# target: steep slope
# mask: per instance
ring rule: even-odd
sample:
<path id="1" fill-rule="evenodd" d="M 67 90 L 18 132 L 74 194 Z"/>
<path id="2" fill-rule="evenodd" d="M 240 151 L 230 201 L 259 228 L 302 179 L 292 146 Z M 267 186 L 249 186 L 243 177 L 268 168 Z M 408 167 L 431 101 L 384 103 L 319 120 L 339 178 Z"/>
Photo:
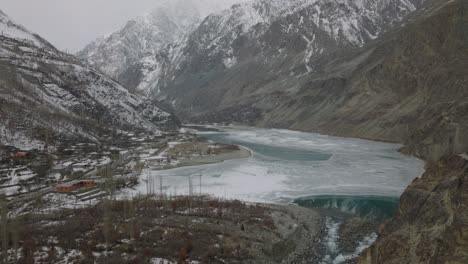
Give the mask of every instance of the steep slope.
<path id="1" fill-rule="evenodd" d="M 81 58 L 97 69 L 117 80 L 126 87 L 146 93 L 159 81 L 163 65 L 166 60 L 165 55 L 160 53 L 169 45 L 173 45 L 180 42 L 184 37 L 195 29 L 206 15 L 210 12 L 224 8 L 233 2 L 232 0 L 168 0 L 161 3 L 150 13 L 130 21 L 120 30 L 91 43 L 76 55 Z"/>
<path id="2" fill-rule="evenodd" d="M 35 33 L 31 32 L 22 26 L 16 23 L 4 13 L 0 9 L 0 32 L 1 36 L 10 38 L 29 43 L 29 44 L 34 45 L 40 47 L 44 47 L 53 48 L 53 46 L 48 42 Z"/>
<path id="3" fill-rule="evenodd" d="M 407 124 L 410 131 L 416 131 L 406 136 L 407 151 L 425 157 L 431 161 L 427 163 L 425 175 L 413 182 L 402 195 L 398 215 L 383 227 L 375 244 L 362 255 L 359 264 L 393 264 L 446 263 L 457 264 L 468 263 L 468 157 L 466 153 L 468 149 L 467 127 L 468 123 L 468 62 L 468 2 L 461 0 L 454 1 L 437 1 L 417 18 L 403 32 L 396 34 L 392 45 L 388 49 L 394 56 L 388 56 L 382 61 L 387 67 L 377 65 L 380 78 L 388 74 L 394 81 L 392 90 L 401 91 L 400 104 L 395 104 L 393 117 L 389 112 L 387 127 L 399 115 L 401 119 L 396 124 Z M 389 93 L 387 99 L 390 103 L 397 98 Z M 402 111 L 406 112 L 406 116 L 400 115 Z M 401 80 L 411 80 L 407 84 Z M 394 71 L 391 76 L 389 70 Z"/>
<path id="4" fill-rule="evenodd" d="M 468 149 L 468 86 L 467 82 L 468 70 L 468 54 L 465 7 L 462 1 L 438 2 L 430 3 L 410 20 L 406 26 L 388 33 L 380 40 L 365 47 L 346 57 L 339 57 L 325 64 L 325 71 L 319 74 L 311 75 L 306 84 L 295 94 L 267 112 L 260 123 L 264 125 L 280 125 L 296 129 L 317 131 L 325 133 L 367 138 L 405 143 L 408 151 L 422 158 L 436 160 L 445 155 L 458 154 Z"/>
<path id="5" fill-rule="evenodd" d="M 235 109 L 241 104 L 250 105 L 258 100 L 257 96 L 270 99 L 265 102 L 267 106 L 273 104 L 276 92 L 296 93 L 311 74 L 323 72 L 323 63 L 334 53 L 346 53 L 351 49 L 361 47 L 401 20 L 420 6 L 421 1 L 381 0 L 354 1 L 348 0 L 325 1 L 321 0 L 276 0 L 270 1 L 258 0 L 236 5 L 227 10 L 211 15 L 178 47 L 167 52 L 169 60 L 159 82 L 155 84 L 153 90 L 157 96 L 162 96 L 172 103 L 181 116 L 191 118 L 194 114 Z"/>
<path id="6" fill-rule="evenodd" d="M 380 1 L 373 0 L 356 2 L 284 1 L 257 2 L 234 6 L 230 9 L 208 17 L 188 39 L 184 47 L 172 51 L 175 55 L 166 69 L 155 92 L 157 97 L 162 96 L 174 106 L 178 115 L 190 121 L 239 122 L 271 127 L 279 127 L 396 142 L 404 142 L 410 152 L 420 157 L 436 160 L 444 155 L 462 152 L 467 146 L 467 75 L 466 38 L 462 29 L 463 19 L 451 20 L 436 16 L 445 9 L 440 6 L 443 2 L 398 1 Z M 326 19 L 338 35 L 331 34 L 314 17 L 318 9 L 322 12 L 319 21 Z M 349 21 L 362 21 L 348 34 L 342 34 Z M 372 40 L 379 32 L 383 37 Z M 420 11 L 409 13 L 422 5 Z M 348 3 L 335 7 L 335 3 Z M 395 10 L 407 10 L 396 14 Z M 394 23 L 394 27 L 388 27 L 388 23 Z M 408 16 L 399 24 L 404 15 Z"/>
<path id="7" fill-rule="evenodd" d="M 23 148 L 37 147 L 64 138 L 84 138 L 90 140 L 97 140 L 100 132 L 113 128 L 118 129 L 156 131 L 174 124 L 173 116 L 159 109 L 154 102 L 131 93 L 116 82 L 85 66 L 75 57 L 62 53 L 40 37 L 31 33 L 21 26 L 15 23 L 3 13 L 0 13 L 0 27 L 4 30 L 0 40 L 0 113 L 2 121 L 0 125 L 0 143 L 4 145 L 12 145 Z"/>
<path id="8" fill-rule="evenodd" d="M 406 264 L 433 263 L 442 264 L 446 263 L 455 264 L 463 264 L 468 262 L 468 160 L 460 156 L 449 156 L 437 162 L 429 163 L 422 178 L 416 179 L 401 197 L 399 214 L 382 228 L 376 243 L 361 256 L 359 264 Z"/>

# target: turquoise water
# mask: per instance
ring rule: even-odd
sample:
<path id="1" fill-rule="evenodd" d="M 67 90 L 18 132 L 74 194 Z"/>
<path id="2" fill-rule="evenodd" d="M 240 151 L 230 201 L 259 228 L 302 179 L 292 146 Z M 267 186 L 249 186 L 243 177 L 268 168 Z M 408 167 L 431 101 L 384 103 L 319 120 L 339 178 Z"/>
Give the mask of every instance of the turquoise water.
<path id="1" fill-rule="evenodd" d="M 228 198 L 234 198 L 249 201 L 284 203 L 293 203 L 305 207 L 323 209 L 325 234 L 321 240 L 324 250 L 323 257 L 319 264 L 336 264 L 355 259 L 364 249 L 372 244 L 377 238 L 376 230 L 367 230 L 354 252 L 343 253 L 339 243 L 340 227 L 348 217 L 357 216 L 369 219 L 371 223 L 379 223 L 394 216 L 399 210 L 399 195 L 414 178 L 421 175 L 423 170 L 423 162 L 414 158 L 405 156 L 397 152 L 398 145 L 346 138 L 330 137 L 322 135 L 284 130 L 247 128 L 226 128 L 225 132 L 202 132 L 201 135 L 214 142 L 240 145 L 253 151 L 253 156 L 247 159 L 228 161 L 224 163 L 195 169 L 174 170 L 171 174 L 204 177 L 204 188 L 209 193 Z"/>
<path id="2" fill-rule="evenodd" d="M 394 216 L 398 210 L 399 206 L 399 197 L 371 196 L 332 195 L 322 195 L 320 196 L 316 196 L 300 198 L 293 201 L 298 205 L 311 208 L 336 209 L 346 213 L 357 215 L 361 217 L 376 218 L 381 219 L 390 218 Z"/>
<path id="3" fill-rule="evenodd" d="M 343 212 L 365 217 L 383 219 L 389 218 L 394 216 L 398 209 L 399 201 L 399 197 L 368 195 L 320 195 L 316 196 L 305 197 L 294 200 L 294 203 L 305 207 L 327 209 L 336 209 Z M 209 133 L 202 136 L 214 142 L 241 145 L 266 158 L 270 158 L 287 161 L 325 161 L 331 158 L 332 154 L 323 152 L 316 150 L 307 150 L 295 148 L 275 146 L 275 145 L 260 144 L 234 139 L 227 137 L 225 133 Z M 396 160 L 399 158 L 388 155 L 376 155 L 377 157 L 392 160 Z"/>
<path id="4" fill-rule="evenodd" d="M 221 133 L 214 133 L 212 134 L 205 134 L 202 136 L 214 142 L 220 143 L 241 145 L 251 150 L 255 153 L 268 157 L 274 158 L 278 160 L 297 161 L 325 161 L 329 159 L 333 155 L 331 154 L 313 150 L 306 150 L 294 148 L 282 147 L 263 144 L 259 144 L 255 143 L 242 141 L 228 138 L 225 134 Z"/>
<path id="5" fill-rule="evenodd" d="M 226 199 L 237 199 L 249 202 L 289 203 L 302 197 L 310 197 L 300 201 L 304 205 L 318 207 L 335 207 L 341 210 L 366 215 L 389 216 L 396 210 L 397 198 L 414 178 L 422 174 L 424 163 L 417 159 L 403 155 L 397 152 L 399 145 L 348 138 L 343 138 L 286 130 L 237 127 L 222 128 L 222 132 L 212 131 L 197 132 L 213 142 L 238 144 L 251 150 L 253 155 L 247 158 L 230 160 L 220 163 L 188 167 L 183 167 L 166 170 L 148 170 L 144 174 L 163 180 L 164 190 L 172 195 L 190 193 L 190 186 L 195 180 L 198 192 Z M 148 190 L 146 184 L 140 184 L 131 193 L 144 193 Z M 378 197 L 391 197 L 383 199 Z"/>

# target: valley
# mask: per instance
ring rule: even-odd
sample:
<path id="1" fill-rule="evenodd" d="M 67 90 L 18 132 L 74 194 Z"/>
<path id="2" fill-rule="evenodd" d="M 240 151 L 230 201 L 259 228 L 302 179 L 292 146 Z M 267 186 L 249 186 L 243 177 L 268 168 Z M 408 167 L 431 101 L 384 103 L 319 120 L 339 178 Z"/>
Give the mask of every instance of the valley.
<path id="1" fill-rule="evenodd" d="M 216 0 L 160 0 L 154 9 L 126 22 L 124 26 L 94 41 L 75 54 L 63 51 L 0 11 L 0 256 L 3 263 L 107 263 L 196 264 L 200 263 L 363 264 L 468 264 L 468 17 L 468 2 L 463 0 Z"/>
<path id="2" fill-rule="evenodd" d="M 180 255 L 173 253 L 186 247 L 187 257 L 195 262 L 210 259 L 215 263 L 228 260 L 232 263 L 294 263 L 313 259 L 322 263 L 352 263 L 363 249 L 375 240 L 378 224 L 394 214 L 399 195 L 410 181 L 422 173 L 422 161 L 397 153 L 398 145 L 324 136 L 285 130 L 261 129 L 250 127 L 207 127 L 190 125 L 182 129 L 183 133 L 164 133 L 152 135 L 121 132 L 107 137 L 108 141 L 98 145 L 79 143 L 60 150 L 45 173 L 49 179 L 33 178 L 36 182 L 47 183 L 42 189 L 6 196 L 11 219 L 40 233 L 34 236 L 44 239 L 77 224 L 69 222 L 79 214 L 79 219 L 98 229 L 87 229 L 85 239 L 90 242 L 87 246 L 79 243 L 64 244 L 63 236 L 54 238 L 38 251 L 23 248 L 18 258 L 26 258 L 25 250 L 32 250 L 35 261 L 46 261 L 51 258 L 50 251 L 55 251 L 53 259 L 89 259 L 91 255 L 98 261 L 103 257 L 125 259 L 130 262 L 141 260 L 143 252 L 133 255 L 128 246 L 141 251 L 144 246 L 139 244 L 143 238 L 135 230 L 148 229 L 150 233 L 173 232 L 186 237 L 190 242 L 164 247 L 164 251 L 151 252 L 168 260 L 176 260 Z M 64 192 L 58 191 L 57 186 L 77 179 L 94 181 L 97 186 Z M 106 218 L 106 212 L 112 215 L 109 225 L 121 235 L 107 238 L 96 236 Z M 248 248 L 245 239 L 254 239 L 263 253 Z M 133 206 L 138 218 L 130 217 L 130 207 L 121 211 L 120 206 Z M 133 227 L 116 219 L 121 217 L 135 221 Z M 28 168 L 29 162 L 14 157 L 6 162 L 21 162 Z M 204 228 L 218 228 L 220 220 L 222 228 L 218 231 L 207 233 Z M 152 216 L 160 220 L 153 228 L 150 220 Z M 241 226 L 247 229 L 251 238 L 244 237 Z M 200 255 L 212 246 L 212 255 Z M 243 148 L 248 149 L 247 155 L 237 153 Z M 298 240 L 292 245 L 286 246 L 285 241 Z M 217 253 L 219 242 L 224 253 Z M 18 184 L 18 192 L 27 186 Z M 95 215 L 96 219 L 87 219 L 88 215 Z M 385 201 L 391 205 L 384 208 Z M 298 214 L 299 218 L 288 216 Z M 101 239 L 107 239 L 103 245 Z"/>

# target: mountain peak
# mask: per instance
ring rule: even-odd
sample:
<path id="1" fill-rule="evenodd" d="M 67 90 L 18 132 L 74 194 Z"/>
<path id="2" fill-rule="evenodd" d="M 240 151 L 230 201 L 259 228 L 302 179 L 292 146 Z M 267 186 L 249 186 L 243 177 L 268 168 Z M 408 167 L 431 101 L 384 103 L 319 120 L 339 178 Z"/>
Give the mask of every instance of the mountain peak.
<path id="1" fill-rule="evenodd" d="M 376 38 L 389 27 L 397 23 L 417 8 L 418 3 L 425 0 L 284 0 L 215 0 L 170 0 L 162 3 L 148 14 L 133 20 L 120 30 L 105 38 L 88 45 L 79 55 L 82 58 L 131 89 L 136 89 L 146 93 L 158 91 L 177 78 L 177 74 L 210 72 L 215 69 L 229 68 L 243 61 L 247 61 L 260 55 L 280 57 L 286 54 L 295 54 L 299 59 L 291 68 L 300 69 L 301 73 L 313 71 L 315 59 L 331 51 L 342 48 L 357 48 Z M 285 39 L 294 39 L 294 42 L 284 42 Z"/>
<path id="2" fill-rule="evenodd" d="M 29 44 L 34 45 L 40 47 L 49 47 L 49 48 L 53 47 L 52 45 L 36 34 L 30 31 L 21 25 L 12 20 L 10 17 L 1 10 L 0 11 L 0 34 L 1 36 L 29 43 Z"/>

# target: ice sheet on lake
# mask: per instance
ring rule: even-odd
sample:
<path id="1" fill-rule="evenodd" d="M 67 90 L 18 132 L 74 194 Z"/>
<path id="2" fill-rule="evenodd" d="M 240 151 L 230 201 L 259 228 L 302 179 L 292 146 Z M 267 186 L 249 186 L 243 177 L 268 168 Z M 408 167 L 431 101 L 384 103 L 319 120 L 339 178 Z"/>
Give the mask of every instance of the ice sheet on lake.
<path id="1" fill-rule="evenodd" d="M 223 163 L 191 167 L 186 167 L 162 171 L 148 171 L 145 175 L 157 178 L 151 182 L 157 185 L 152 188 L 159 192 L 159 178 L 162 178 L 164 192 L 168 194 L 189 194 L 190 180 L 194 194 L 200 192 L 220 197 L 240 199 L 245 201 L 276 202 L 287 201 L 293 198 L 315 195 L 366 195 L 399 196 L 413 179 L 423 173 L 423 162 L 415 158 L 405 156 L 397 152 L 400 145 L 375 142 L 363 140 L 333 137 L 309 133 L 272 129 L 237 128 L 228 130 L 221 139 L 250 147 L 254 153 L 252 157 L 245 159 L 227 161 Z M 324 160 L 291 159 L 287 153 L 293 153 L 297 156 L 298 151 L 310 151 L 314 153 L 330 154 L 330 158 Z M 146 193 L 148 189 L 144 181 L 132 193 Z M 262 151 L 262 146 L 267 146 L 268 151 L 276 152 L 271 155 Z"/>

